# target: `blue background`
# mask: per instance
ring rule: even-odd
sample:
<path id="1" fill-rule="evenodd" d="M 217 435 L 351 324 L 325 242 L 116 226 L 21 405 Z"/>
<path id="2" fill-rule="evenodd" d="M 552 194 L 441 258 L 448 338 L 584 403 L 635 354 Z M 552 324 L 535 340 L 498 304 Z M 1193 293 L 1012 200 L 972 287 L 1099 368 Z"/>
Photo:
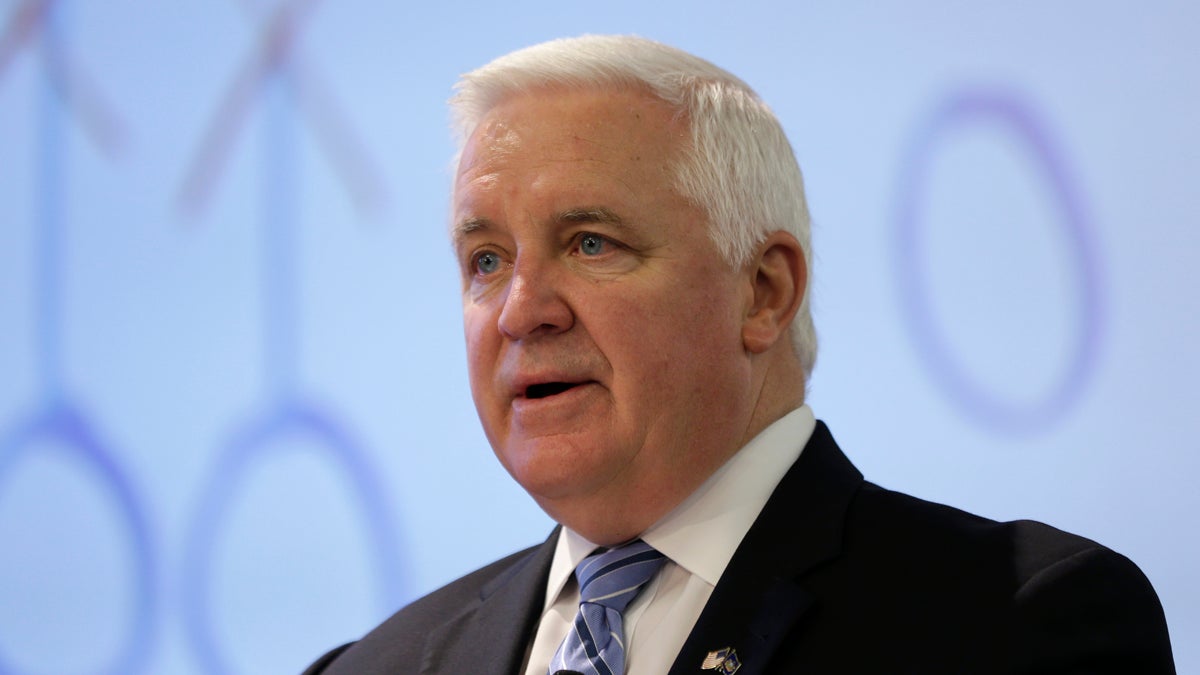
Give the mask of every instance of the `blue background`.
<path id="1" fill-rule="evenodd" d="M 457 75 L 521 45 L 583 32 L 634 32 L 686 48 L 743 76 L 774 107 L 790 135 L 806 175 L 815 226 L 814 308 L 822 345 L 809 401 L 867 477 L 888 486 L 1000 519 L 1034 517 L 1100 540 L 1137 560 L 1161 593 L 1181 672 L 1200 672 L 1200 544 L 1196 544 L 1200 297 L 1194 259 L 1200 250 L 1200 41 L 1200 8 L 1185 2 L 829 3 L 714 2 L 318 3 L 0 0 L 0 673 L 295 673 L 325 648 L 360 634 L 400 605 L 470 569 L 544 537 L 551 524 L 495 462 L 477 423 L 466 385 L 456 274 L 444 233 L 451 148 L 444 102 Z"/>

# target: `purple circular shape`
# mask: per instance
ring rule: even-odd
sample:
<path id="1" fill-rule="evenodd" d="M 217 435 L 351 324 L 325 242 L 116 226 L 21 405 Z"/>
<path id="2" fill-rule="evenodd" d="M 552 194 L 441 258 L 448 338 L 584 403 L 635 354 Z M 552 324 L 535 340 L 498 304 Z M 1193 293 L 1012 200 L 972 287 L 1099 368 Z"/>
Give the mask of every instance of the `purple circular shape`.
<path id="1" fill-rule="evenodd" d="M 397 531 L 390 515 L 384 489 L 366 455 L 339 423 L 316 407 L 297 401 L 284 401 L 238 430 L 223 451 L 202 495 L 198 511 L 188 534 L 183 575 L 185 580 L 182 597 L 185 626 L 189 640 L 205 673 L 220 675 L 237 672 L 217 639 L 210 605 L 212 557 L 219 531 L 224 524 L 225 515 L 245 472 L 270 450 L 272 440 L 298 435 L 306 436 L 321 444 L 336 461 L 354 486 L 373 546 L 381 589 L 380 599 L 385 609 L 393 609 L 402 598 L 402 579 Z"/>
<path id="2" fill-rule="evenodd" d="M 45 407 L 19 425 L 0 445 L 0 485 L 16 463 L 32 449 L 34 442 L 41 440 L 57 440 L 69 459 L 87 469 L 110 494 L 126 525 L 134 568 L 131 626 L 123 645 L 109 666 L 97 668 L 90 672 L 118 674 L 144 673 L 148 663 L 154 635 L 155 591 L 157 583 L 155 556 L 147 510 L 142 500 L 138 497 L 131 478 L 118 463 L 77 408 L 61 400 L 51 400 Z M 0 654 L 0 675 L 19 672 Z"/>
<path id="3" fill-rule="evenodd" d="M 1044 430 L 1061 420 L 1082 395 L 1098 358 L 1102 329 L 1102 305 L 1099 262 L 1084 204 L 1071 180 L 1065 161 L 1036 115 L 1018 96 L 998 91 L 965 91 L 949 97 L 919 130 L 904 159 L 901 173 L 894 246 L 899 291 L 906 321 L 919 354 L 944 392 L 968 417 L 991 428 L 1011 433 L 1030 433 Z M 1079 281 L 1079 321 L 1071 354 L 1062 375 L 1043 396 L 1032 402 L 1016 402 L 987 389 L 950 355 L 949 342 L 938 327 L 920 274 L 925 267 L 921 224 L 925 213 L 922 199 L 927 186 L 929 166 L 943 136 L 957 126 L 983 120 L 998 125 L 1028 149 L 1059 207 L 1063 232 L 1070 245 L 1064 265 L 1074 269 Z"/>

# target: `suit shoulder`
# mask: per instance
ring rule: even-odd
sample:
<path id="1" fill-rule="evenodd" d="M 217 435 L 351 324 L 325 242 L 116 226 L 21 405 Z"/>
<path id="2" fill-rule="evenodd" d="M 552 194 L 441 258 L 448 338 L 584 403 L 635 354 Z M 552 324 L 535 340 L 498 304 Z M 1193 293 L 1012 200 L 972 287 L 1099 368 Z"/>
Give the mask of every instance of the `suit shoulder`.
<path id="1" fill-rule="evenodd" d="M 907 586 L 921 588 L 921 601 L 934 612 L 960 616 L 983 607 L 996 623 L 992 630 L 1007 637 L 1006 655 L 1024 668 L 1069 671 L 1081 667 L 1088 672 L 1173 672 L 1168 634 L 1161 603 L 1148 579 L 1130 559 L 1090 539 L 1030 519 L 1002 522 L 865 483 L 851 509 L 846 535 L 848 546 L 859 553 L 853 558 L 883 567 L 870 569 L 891 588 Z M 871 577 L 859 571 L 858 580 Z"/>
<path id="2" fill-rule="evenodd" d="M 1033 589 L 1062 573 L 1082 565 L 1094 573 L 1102 571 L 1122 583 L 1144 579 L 1139 570 L 1125 558 L 1092 540 L 1032 520 L 998 521 L 957 509 L 865 483 L 849 509 L 845 533 L 846 545 L 859 561 L 888 561 L 888 574 L 945 575 L 1010 597 L 1028 585 Z"/>
<path id="3" fill-rule="evenodd" d="M 1149 580 L 1135 563 L 1119 553 L 1093 542 L 1081 548 L 1065 546 L 1052 528 L 1038 523 L 1022 523 L 1024 537 L 1015 547 L 1023 553 L 1014 556 L 1017 589 L 1014 595 L 1015 640 L 1026 669 L 1038 663 L 1061 671 L 1079 664 L 1064 660 L 1062 644 L 1079 645 L 1078 652 L 1090 655 L 1088 661 L 1079 661 L 1095 672 L 1174 673 L 1174 666 L 1166 618 L 1159 599 Z"/>
<path id="4" fill-rule="evenodd" d="M 456 579 L 405 606 L 388 620 L 407 621 L 424 624 L 429 621 L 444 621 L 479 600 L 481 594 L 493 584 L 502 582 L 529 564 L 541 545 L 516 552 Z"/>
<path id="5" fill-rule="evenodd" d="M 865 482 L 851 510 L 851 522 L 876 536 L 884 532 L 888 538 L 909 547 L 923 544 L 940 550 L 980 549 L 990 553 L 1004 551 L 1024 576 L 1032 575 L 1039 568 L 1083 551 L 1106 548 L 1091 540 L 1033 520 L 997 521 L 950 506 L 925 500 Z"/>
<path id="6" fill-rule="evenodd" d="M 478 603 L 486 588 L 507 578 L 529 563 L 534 553 L 539 547 L 535 546 L 512 554 L 454 580 L 405 606 L 394 614 L 365 638 L 378 633 L 389 635 L 401 634 L 417 636 L 424 635 L 428 626 L 441 624 Z"/>
<path id="7" fill-rule="evenodd" d="M 433 630 L 477 606 L 492 587 L 502 583 L 534 562 L 540 549 L 544 552 L 547 545 L 542 544 L 512 554 L 454 580 L 403 607 L 359 640 L 331 651 L 311 666 L 304 675 L 315 675 L 319 673 L 365 673 L 384 672 L 376 669 L 376 664 L 397 663 L 411 663 L 420 658 L 426 639 Z"/>

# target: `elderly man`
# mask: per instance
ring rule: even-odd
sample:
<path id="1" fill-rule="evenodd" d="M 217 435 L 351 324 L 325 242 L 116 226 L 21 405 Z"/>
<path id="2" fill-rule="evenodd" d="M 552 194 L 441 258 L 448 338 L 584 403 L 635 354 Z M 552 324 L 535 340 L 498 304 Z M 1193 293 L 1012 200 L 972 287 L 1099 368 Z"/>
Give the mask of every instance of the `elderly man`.
<path id="1" fill-rule="evenodd" d="M 509 54 L 464 77 L 453 102 L 462 141 L 452 203 L 452 237 L 462 276 L 464 320 L 472 394 L 489 441 L 507 471 L 559 525 L 544 544 L 492 564 L 414 602 L 361 640 L 328 653 L 309 673 L 585 674 L 782 673 L 1174 672 L 1165 622 L 1153 589 L 1132 562 L 1094 543 L 1033 522 L 998 523 L 880 488 L 863 480 L 803 401 L 816 350 L 808 303 L 811 261 L 808 218 L 799 167 L 777 120 L 746 84 L 723 70 L 679 50 L 638 38 L 587 37 L 548 43 Z"/>

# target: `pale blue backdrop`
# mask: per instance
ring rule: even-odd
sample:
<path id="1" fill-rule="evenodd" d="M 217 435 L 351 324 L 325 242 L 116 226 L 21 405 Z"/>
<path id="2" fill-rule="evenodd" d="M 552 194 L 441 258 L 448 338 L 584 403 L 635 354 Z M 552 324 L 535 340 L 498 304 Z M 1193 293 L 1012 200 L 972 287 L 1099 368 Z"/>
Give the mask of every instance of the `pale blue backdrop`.
<path id="1" fill-rule="evenodd" d="M 1196 544 L 1200 285 L 1195 262 L 1200 250 L 1200 8 L 1188 2 L 737 2 L 499 3 L 0 0 L 0 673 L 294 673 L 327 647 L 355 637 L 405 602 L 472 568 L 544 537 L 551 524 L 493 460 L 467 394 L 455 273 L 443 231 L 451 149 L 444 104 L 456 75 L 520 45 L 583 32 L 633 32 L 676 44 L 725 66 L 756 86 L 784 121 L 806 173 L 816 230 L 815 309 L 822 345 L 810 402 L 864 472 L 879 483 L 998 518 L 1035 517 L 1097 539 L 1133 557 L 1155 583 L 1165 606 L 1181 672 L 1200 672 L 1200 544 Z"/>

